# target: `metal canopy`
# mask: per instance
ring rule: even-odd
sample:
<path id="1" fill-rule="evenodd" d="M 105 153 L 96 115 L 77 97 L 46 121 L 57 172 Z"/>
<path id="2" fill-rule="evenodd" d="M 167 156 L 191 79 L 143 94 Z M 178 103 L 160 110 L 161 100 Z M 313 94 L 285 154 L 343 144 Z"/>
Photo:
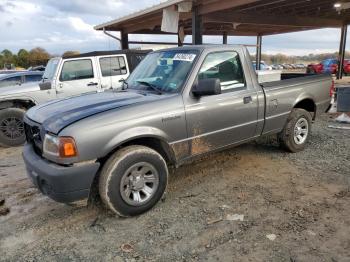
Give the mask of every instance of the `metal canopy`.
<path id="1" fill-rule="evenodd" d="M 198 17 L 201 17 L 201 31 L 202 35 L 236 35 L 249 36 L 268 35 L 331 27 L 340 27 L 350 21 L 350 9 L 343 10 L 339 13 L 334 7 L 335 3 L 340 2 L 349 2 L 349 0 L 274 0 L 199 0 L 193 1 L 193 10 L 197 10 Z M 95 26 L 96 30 L 120 31 L 126 34 L 168 34 L 160 30 L 162 18 L 162 10 L 167 7 L 174 6 L 182 2 L 187 2 L 190 0 L 171 0 L 161 4 L 103 24 Z M 193 16 L 191 11 L 190 13 L 180 13 L 180 18 L 179 27 L 183 27 L 186 35 L 192 35 Z"/>
<path id="2" fill-rule="evenodd" d="M 192 2 L 192 8 L 190 12 L 184 13 L 179 13 L 179 30 L 183 31 L 185 35 L 192 35 L 192 44 L 202 44 L 203 40 L 203 35 L 223 35 L 223 44 L 227 44 L 227 36 L 231 35 L 246 36 L 257 36 L 257 46 L 256 59 L 257 69 L 260 69 L 262 41 L 262 36 L 325 28 L 342 28 L 339 57 L 339 70 L 337 77 L 342 79 L 343 71 L 343 64 L 345 52 L 347 26 L 350 21 L 350 0 L 170 0 L 152 7 L 118 19 L 95 26 L 95 30 L 103 30 L 107 35 L 112 36 L 105 31 L 121 31 L 121 45 L 122 49 L 128 49 L 129 44 L 133 44 L 146 43 L 151 44 L 151 42 L 128 41 L 128 34 L 173 34 L 178 35 L 178 43 L 158 42 L 152 42 L 160 44 L 171 44 L 182 45 L 179 34 L 162 32 L 161 27 L 163 13 L 163 9 L 171 7 L 176 11 L 181 3 L 188 2 Z"/>

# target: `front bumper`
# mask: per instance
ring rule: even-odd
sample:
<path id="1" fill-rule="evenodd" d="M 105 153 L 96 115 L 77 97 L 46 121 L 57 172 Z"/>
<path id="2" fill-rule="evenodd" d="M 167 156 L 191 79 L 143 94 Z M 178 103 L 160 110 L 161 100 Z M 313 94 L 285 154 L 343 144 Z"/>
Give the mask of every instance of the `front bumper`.
<path id="1" fill-rule="evenodd" d="M 57 202 L 68 203 L 84 199 L 88 197 L 90 192 L 91 186 L 100 166 L 98 162 L 84 164 L 77 166 L 63 166 L 55 164 L 44 159 L 37 155 L 30 144 L 24 144 L 23 157 L 28 175 L 34 184 L 43 194 L 48 196 Z"/>

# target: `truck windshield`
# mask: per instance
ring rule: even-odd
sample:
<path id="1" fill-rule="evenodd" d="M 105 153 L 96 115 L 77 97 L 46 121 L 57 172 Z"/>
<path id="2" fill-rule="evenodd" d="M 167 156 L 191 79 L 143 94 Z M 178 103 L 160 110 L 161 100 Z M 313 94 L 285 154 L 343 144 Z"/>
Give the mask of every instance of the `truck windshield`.
<path id="1" fill-rule="evenodd" d="M 46 80 L 52 80 L 56 72 L 56 71 L 60 58 L 53 58 L 49 60 L 46 66 L 45 71 L 43 75 L 43 79 Z"/>
<path id="2" fill-rule="evenodd" d="M 127 86 L 132 89 L 157 91 L 161 94 L 166 92 L 173 93 L 181 91 L 183 85 L 186 80 L 188 75 L 191 70 L 196 58 L 198 55 L 198 51 L 194 50 L 169 50 L 165 51 L 160 51 L 147 55 L 145 59 L 141 62 L 129 77 L 126 82 Z"/>

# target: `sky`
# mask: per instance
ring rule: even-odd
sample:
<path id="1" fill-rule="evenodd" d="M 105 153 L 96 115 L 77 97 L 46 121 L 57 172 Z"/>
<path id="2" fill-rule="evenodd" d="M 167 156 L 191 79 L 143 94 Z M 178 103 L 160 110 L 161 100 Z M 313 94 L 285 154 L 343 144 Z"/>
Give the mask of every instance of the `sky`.
<path id="1" fill-rule="evenodd" d="M 101 50 L 112 50 L 120 48 L 119 43 L 99 31 L 94 31 L 93 26 L 115 19 L 151 6 L 164 1 L 157 0 L 0 0 L 0 50 L 8 49 L 15 53 L 22 48 L 29 49 L 39 46 L 45 48 L 49 53 L 59 55 L 68 50 L 76 50 L 82 52 Z M 312 53 L 335 52 L 339 50 L 340 29 L 324 29 L 272 36 L 264 36 L 263 41 L 263 53 L 273 54 L 280 53 L 291 55 L 306 55 Z M 177 41 L 177 36 L 161 36 L 131 35 L 128 40 L 141 40 L 148 41 L 152 40 Z M 228 41 L 233 44 L 256 44 L 256 38 L 231 36 Z M 222 37 L 212 37 L 206 36 L 203 41 L 207 43 L 220 43 Z"/>

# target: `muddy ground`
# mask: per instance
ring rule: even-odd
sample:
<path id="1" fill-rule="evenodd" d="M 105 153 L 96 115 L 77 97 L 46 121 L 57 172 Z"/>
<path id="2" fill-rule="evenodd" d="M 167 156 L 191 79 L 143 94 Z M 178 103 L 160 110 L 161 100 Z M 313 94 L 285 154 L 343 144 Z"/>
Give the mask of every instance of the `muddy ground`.
<path id="1" fill-rule="evenodd" d="M 328 129 L 328 116 L 324 116 L 314 126 L 313 134 L 306 151 L 295 154 L 286 153 L 270 142 L 264 140 L 214 154 L 194 163 L 182 167 L 172 173 L 166 199 L 149 212 L 139 217 L 124 219 L 115 216 L 100 206 L 87 207 L 80 205 L 69 206 L 57 203 L 40 194 L 27 179 L 21 157 L 21 148 L 11 149 L 0 149 L 0 193 L 5 202 L 0 208 L 0 261 L 222 261 L 331 261 L 350 261 L 350 131 Z"/>

